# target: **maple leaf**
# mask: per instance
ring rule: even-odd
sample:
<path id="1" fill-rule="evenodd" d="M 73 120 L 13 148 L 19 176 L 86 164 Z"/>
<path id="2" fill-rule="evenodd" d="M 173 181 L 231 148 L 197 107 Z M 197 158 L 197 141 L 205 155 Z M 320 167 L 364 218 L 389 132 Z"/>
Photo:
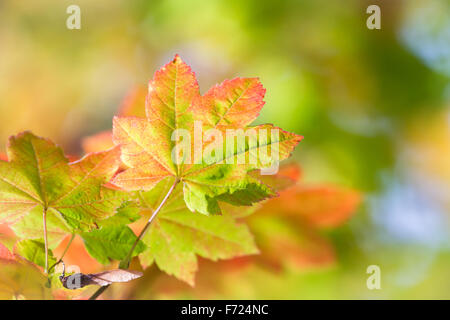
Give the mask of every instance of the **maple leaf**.
<path id="1" fill-rule="evenodd" d="M 82 234 L 86 249 L 92 257 L 93 257 L 102 264 L 108 264 L 112 260 L 122 260 L 127 256 L 128 252 L 137 238 L 133 231 L 128 226 L 122 225 L 112 226 L 104 227 L 101 229 L 88 232 Z M 137 255 L 145 250 L 146 246 L 140 240 L 134 250 L 132 257 L 133 256 Z"/>
<path id="2" fill-rule="evenodd" d="M 332 242 L 320 232 L 322 228 L 338 227 L 353 215 L 359 203 L 360 196 L 358 192 L 340 187 L 332 187 L 327 185 L 311 186 L 300 181 L 301 175 L 300 167 L 296 163 L 280 166 L 280 170 L 276 175 L 262 176 L 256 172 L 252 173 L 279 192 L 279 197 L 262 202 L 252 207 L 238 207 L 230 206 L 231 211 L 225 211 L 224 216 L 243 218 L 255 238 L 260 254 L 251 256 L 244 256 L 228 260 L 211 263 L 207 260 L 201 261 L 201 267 L 196 276 L 196 284 L 194 290 L 181 285 L 161 274 L 150 291 L 153 296 L 162 290 L 172 298 L 181 297 L 188 295 L 200 299 L 208 299 L 223 296 L 224 292 L 229 293 L 230 287 L 235 288 L 237 282 L 244 286 L 257 287 L 261 284 L 261 280 L 270 275 L 268 271 L 276 271 L 273 276 L 278 278 L 283 274 L 279 272 L 284 268 L 292 268 L 296 270 L 314 269 L 331 266 L 336 260 L 336 254 Z M 318 213 L 318 221 L 301 218 L 313 216 Z M 150 197 L 149 202 L 155 204 L 160 200 L 156 198 Z M 296 197 L 305 191 L 310 194 L 306 197 Z M 302 206 L 303 200 L 310 211 L 306 212 Z M 150 253 L 146 251 L 140 256 L 141 260 Z M 328 202 L 332 193 L 337 199 Z M 318 190 L 335 190 L 328 194 Z M 325 224 L 321 221 L 333 221 L 333 224 Z M 340 205 L 337 198 L 341 198 L 344 204 Z M 261 276 L 255 278 L 255 272 Z M 319 216 L 328 218 L 322 220 Z M 222 275 L 219 279 L 216 274 Z M 172 256 L 177 256 L 175 251 Z M 181 198 L 181 192 L 177 196 Z M 231 280 L 234 285 L 230 286 Z M 287 206 L 290 210 L 286 211 Z"/>
<path id="3" fill-rule="evenodd" d="M 38 137 L 29 132 L 25 132 L 10 138 L 8 148 L 8 155 L 9 161 L 0 161 L 0 223 L 8 223 L 16 233 L 25 237 L 42 238 L 43 230 L 42 218 L 45 211 L 50 246 L 55 246 L 68 233 L 87 231 L 97 227 L 98 222 L 115 214 L 118 207 L 128 199 L 128 194 L 123 191 L 107 188 L 103 186 L 117 171 L 120 151 L 117 147 L 108 151 L 88 155 L 79 161 L 69 163 L 62 150 L 49 140 Z"/>
<path id="4" fill-rule="evenodd" d="M 14 250 L 17 254 L 31 262 L 41 267 L 45 267 L 45 249 L 44 240 L 40 239 L 41 240 L 30 239 L 26 239 L 20 241 L 15 244 Z M 50 249 L 48 252 L 48 259 L 49 265 L 53 265 L 56 263 L 56 259 L 53 254 L 53 253 Z"/>
<path id="5" fill-rule="evenodd" d="M 267 200 L 247 221 L 255 237 L 262 254 L 257 259 L 277 268 L 283 265 L 299 268 L 323 266 L 334 262 L 335 258 L 334 248 L 330 242 L 320 234 L 319 230 L 325 228 L 334 228 L 340 226 L 353 215 L 361 200 L 360 194 L 356 191 L 335 186 L 326 185 L 312 186 L 299 182 L 301 174 L 300 168 L 295 163 L 282 168 L 277 175 L 263 177 L 264 182 L 276 188 L 279 192 L 279 197 Z M 279 255 L 280 251 L 286 254 Z"/>
<path id="6" fill-rule="evenodd" d="M 113 183 L 129 191 L 142 190 L 149 190 L 164 178 L 175 177 L 183 183 L 184 200 L 190 210 L 206 214 L 216 214 L 221 212 L 218 202 L 220 197 L 224 201 L 236 204 L 239 198 L 239 205 L 249 205 L 276 194 L 260 181 L 247 174 L 251 170 L 266 167 L 257 152 L 263 147 L 279 151 L 279 161 L 287 158 L 302 137 L 282 130 L 271 125 L 264 125 L 252 127 L 247 127 L 258 115 L 264 103 L 263 98 L 265 90 L 256 78 L 239 78 L 226 81 L 214 87 L 202 97 L 199 92 L 199 88 L 194 74 L 178 55 L 173 60 L 157 71 L 149 86 L 146 102 L 146 111 L 147 119 L 135 117 L 115 117 L 113 123 L 113 139 L 115 144 L 121 146 L 122 153 L 121 160 L 128 168 L 114 177 Z M 228 129 L 277 130 L 278 136 L 270 134 L 264 139 L 258 137 L 253 141 L 246 142 L 244 147 L 224 151 L 225 147 L 224 141 L 218 148 L 218 153 L 224 152 L 220 158 L 210 153 L 204 154 L 200 163 L 192 163 L 185 161 L 174 160 L 172 154 L 177 145 L 173 138 L 173 133 L 181 129 L 186 130 L 191 136 L 195 136 L 195 121 L 201 121 L 202 129 L 217 129 L 223 133 Z M 199 151 L 205 151 L 208 146 L 199 147 L 190 142 L 188 151 L 194 154 Z M 236 160 L 242 156 L 247 158 L 256 157 L 250 163 L 238 164 Z"/>
<path id="7" fill-rule="evenodd" d="M 224 205 L 223 215 L 209 216 L 196 214 L 189 211 L 184 202 L 182 186 L 179 184 L 153 223 L 149 231 L 142 239 L 147 245 L 148 249 L 139 255 L 142 266 L 147 267 L 154 262 L 163 271 L 191 285 L 194 284 L 195 273 L 198 267 L 197 255 L 215 261 L 219 259 L 225 259 L 259 253 L 253 238 L 246 225 L 235 220 L 233 213 L 229 214 Z M 153 190 L 140 194 L 143 208 L 154 210 L 161 200 L 161 195 L 164 195 L 173 183 L 174 178 L 168 178 L 160 182 Z"/>
<path id="8" fill-rule="evenodd" d="M 128 96 L 120 109 L 119 116 L 114 119 L 114 143 L 121 145 L 124 172 L 119 173 L 114 179 L 114 183 L 130 191 L 143 190 L 138 195 L 144 214 L 154 212 L 176 179 L 182 180 L 183 184 L 178 185 L 142 239 L 148 248 L 138 256 L 144 268 L 154 263 L 162 270 L 192 285 L 198 267 L 197 255 L 213 260 L 230 258 L 258 253 L 252 236 L 246 226 L 235 219 L 246 217 L 258 208 L 254 203 L 276 193 L 266 186 L 266 181 L 272 182 L 268 176 L 256 175 L 254 169 L 264 166 L 256 160 L 256 165 L 234 165 L 206 162 L 206 157 L 201 164 L 173 163 L 170 153 L 175 145 L 171 138 L 174 129 L 184 128 L 192 133 L 195 121 L 200 121 L 204 130 L 214 128 L 224 132 L 229 128 L 245 129 L 258 115 L 264 104 L 263 98 L 265 91 L 257 78 L 240 78 L 229 80 L 212 88 L 204 96 L 200 96 L 198 85 L 190 68 L 178 57 L 157 72 L 150 84 L 146 101 L 146 119 L 140 118 L 145 115 L 143 103 L 146 91 L 138 87 Z M 301 137 L 281 130 L 281 140 L 268 141 L 268 146 L 278 144 L 282 159 L 287 158 Z M 97 151 L 110 146 L 110 133 L 104 132 L 84 140 L 83 145 L 87 152 Z M 242 150 L 233 150 L 231 157 L 250 154 L 249 144 Z M 219 209 L 224 215 L 207 217 L 191 213 L 195 211 L 203 213 L 218 213 Z M 254 128 L 275 128 L 269 124 Z M 234 205 L 247 205 L 244 211 Z"/>

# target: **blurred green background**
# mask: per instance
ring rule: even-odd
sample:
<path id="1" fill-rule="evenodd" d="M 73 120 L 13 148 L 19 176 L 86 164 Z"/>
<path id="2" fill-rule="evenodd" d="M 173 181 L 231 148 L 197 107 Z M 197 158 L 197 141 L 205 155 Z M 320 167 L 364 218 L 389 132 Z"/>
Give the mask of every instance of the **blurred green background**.
<path id="1" fill-rule="evenodd" d="M 375 298 L 450 298 L 450 2 L 443 0 L 424 1 L 300 0 L 279 1 L 259 0 L 134 0 L 70 0 L 11 1 L 0 0 L 0 152 L 4 151 L 7 137 L 25 129 L 52 138 L 73 155 L 81 152 L 80 138 L 112 127 L 111 120 L 126 93 L 136 85 L 147 83 L 154 71 L 178 53 L 196 72 L 203 93 L 213 84 L 238 76 L 259 77 L 267 90 L 266 104 L 258 122 L 268 122 L 306 136 L 294 154 L 304 171 L 306 181 L 313 183 L 330 182 L 360 190 L 364 195 L 364 202 L 352 220 L 344 226 L 325 234 L 337 247 L 338 262 L 331 267 L 301 271 L 286 270 L 276 274 L 254 269 L 230 283 L 219 293 L 210 294 L 210 298 L 270 298 L 275 299 L 326 298 Z M 81 7 L 81 30 L 66 29 L 66 7 L 75 3 Z M 368 290 L 366 268 L 372 264 L 380 265 L 382 290 Z M 372 3 L 381 7 L 381 30 L 368 30 L 366 9 Z M 194 288 L 182 294 L 153 292 L 139 296 L 153 298 L 198 297 Z"/>

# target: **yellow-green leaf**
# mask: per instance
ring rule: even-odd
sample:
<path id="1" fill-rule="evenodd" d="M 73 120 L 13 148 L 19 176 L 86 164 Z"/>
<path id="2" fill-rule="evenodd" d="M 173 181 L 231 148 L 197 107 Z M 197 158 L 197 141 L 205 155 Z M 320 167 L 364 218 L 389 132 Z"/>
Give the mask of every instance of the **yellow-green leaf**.
<path id="1" fill-rule="evenodd" d="M 155 262 L 160 269 L 192 285 L 194 284 L 195 273 L 197 269 L 197 256 L 213 260 L 224 259 L 258 253 L 253 238 L 246 225 L 235 220 L 232 215 L 225 214 L 216 216 L 209 216 L 192 213 L 187 207 L 183 199 L 182 185 L 178 185 L 174 192 L 151 226 L 149 232 L 144 236 L 143 240 L 149 248 L 140 255 L 141 262 L 145 267 Z M 144 206 L 152 211 L 159 202 L 158 195 L 167 193 L 168 188 L 172 185 L 173 179 L 168 178 L 157 185 L 154 190 L 142 194 L 141 196 Z"/>
<path id="2" fill-rule="evenodd" d="M 86 248 L 90 255 L 103 264 L 107 264 L 112 260 L 121 260 L 125 258 L 132 247 L 137 238 L 131 229 L 128 226 L 121 225 L 117 226 L 104 227 L 101 229 L 83 233 L 82 235 Z M 140 240 L 133 252 L 133 256 L 137 255 L 145 250 L 146 246 Z"/>
<path id="3" fill-rule="evenodd" d="M 120 159 L 120 151 L 117 147 L 107 151 L 88 155 L 80 160 L 72 163 L 67 160 L 61 149 L 49 140 L 38 137 L 29 132 L 25 132 L 10 138 L 8 148 L 8 161 L 0 161 L 0 223 L 9 223 L 19 236 L 31 238 L 43 238 L 43 213 L 46 212 L 50 243 L 54 247 L 64 237 L 64 233 L 70 233 L 89 230 L 97 227 L 97 222 L 114 215 L 116 211 L 128 197 L 128 193 L 103 186 L 117 171 Z"/>
<path id="4" fill-rule="evenodd" d="M 45 265 L 45 248 L 43 239 L 37 240 L 25 239 L 27 240 L 22 240 L 18 242 L 15 246 L 15 251 L 21 256 L 31 262 L 39 266 L 44 267 Z M 50 266 L 56 263 L 56 259 L 53 255 L 52 251 L 49 249 L 48 256 L 48 260 Z"/>

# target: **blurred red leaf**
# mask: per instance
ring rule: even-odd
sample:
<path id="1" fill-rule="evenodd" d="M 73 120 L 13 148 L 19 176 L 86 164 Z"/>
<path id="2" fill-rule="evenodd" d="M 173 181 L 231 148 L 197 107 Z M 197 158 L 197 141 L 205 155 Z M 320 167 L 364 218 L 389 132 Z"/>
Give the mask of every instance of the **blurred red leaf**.
<path id="1" fill-rule="evenodd" d="M 78 266 L 79 270 L 85 273 L 90 273 L 97 272 L 103 269 L 102 265 L 89 255 L 85 248 L 83 241 L 80 237 L 75 237 L 70 246 L 67 252 L 64 257 L 64 263 L 68 266 Z M 61 256 L 65 249 L 69 241 L 70 235 L 63 240 L 57 248 L 53 250 L 56 256 Z"/>
<path id="2" fill-rule="evenodd" d="M 294 181 L 298 182 L 300 179 L 302 175 L 302 171 L 300 167 L 297 163 L 293 162 L 289 163 L 281 166 L 279 172 L 274 176 L 279 177 L 284 177 L 292 179 Z"/>
<path id="3" fill-rule="evenodd" d="M 118 116 L 131 116 L 142 117 L 142 118 L 146 117 L 144 105 L 146 104 L 147 91 L 148 91 L 146 86 L 138 85 L 130 90 L 119 109 Z"/>
<path id="4" fill-rule="evenodd" d="M 321 227 L 337 227 L 346 221 L 352 216 L 360 202 L 360 194 L 356 191 L 333 186 L 326 185 L 313 187 L 300 185 L 296 186 L 281 192 L 280 197 L 268 200 L 259 213 L 264 214 L 274 214 L 292 217 L 302 222 L 306 222 L 314 226 Z"/>
<path id="5" fill-rule="evenodd" d="M 335 228 L 346 222 L 354 213 L 361 200 L 359 192 L 349 189 L 326 185 L 312 186 L 302 184 L 299 180 L 301 176 L 301 168 L 294 163 L 289 165 L 281 167 L 278 174 L 263 178 L 265 182 L 272 186 L 274 183 L 279 192 L 279 197 L 267 200 L 248 220 L 252 231 L 255 235 L 257 243 L 261 251 L 261 256 L 254 258 L 267 264 L 277 268 L 284 266 L 291 266 L 299 268 L 323 266 L 335 262 L 335 254 L 331 243 L 319 233 L 319 228 Z M 280 188 L 288 177 L 294 182 L 285 188 Z"/>
<path id="6" fill-rule="evenodd" d="M 82 140 L 82 147 L 85 153 L 93 153 L 107 150 L 113 147 L 114 147 L 114 145 L 112 139 L 112 132 L 110 131 L 104 131 L 99 133 L 92 136 L 86 137 Z"/>

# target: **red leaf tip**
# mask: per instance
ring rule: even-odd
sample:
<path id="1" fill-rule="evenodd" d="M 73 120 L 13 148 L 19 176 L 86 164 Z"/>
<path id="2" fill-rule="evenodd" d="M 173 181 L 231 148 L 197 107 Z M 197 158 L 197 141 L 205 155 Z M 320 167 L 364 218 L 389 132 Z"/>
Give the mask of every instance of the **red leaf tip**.
<path id="1" fill-rule="evenodd" d="M 178 55 L 180 54 L 176 54 L 172 62 L 175 64 L 177 63 L 181 63 L 183 62 L 180 56 Z"/>

